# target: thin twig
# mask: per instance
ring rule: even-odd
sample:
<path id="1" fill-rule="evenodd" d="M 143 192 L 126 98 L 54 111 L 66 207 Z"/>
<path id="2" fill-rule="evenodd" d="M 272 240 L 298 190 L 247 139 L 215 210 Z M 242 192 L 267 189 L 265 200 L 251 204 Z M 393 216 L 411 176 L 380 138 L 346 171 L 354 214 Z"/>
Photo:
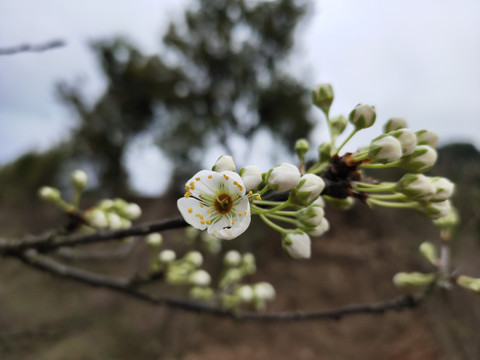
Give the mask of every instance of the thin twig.
<path id="1" fill-rule="evenodd" d="M 164 297 L 156 297 L 150 294 L 137 290 L 132 279 L 107 276 L 59 263 L 55 260 L 44 255 L 38 254 L 34 249 L 14 255 L 28 265 L 45 272 L 64 278 L 96 287 L 103 287 L 129 296 L 157 306 L 165 306 L 186 311 L 206 314 L 219 317 L 225 317 L 243 321 L 280 322 L 303 321 L 309 320 L 330 319 L 339 320 L 344 317 L 357 314 L 382 314 L 388 311 L 400 311 L 418 306 L 426 295 L 406 295 L 396 298 L 370 304 L 355 304 L 330 310 L 321 311 L 305 312 L 256 313 L 248 312 L 238 312 L 207 304 L 186 300 Z"/>
<path id="2" fill-rule="evenodd" d="M 22 44 L 14 47 L 6 48 L 0 48 L 0 55 L 12 55 L 24 52 L 41 52 L 57 48 L 62 47 L 66 45 L 65 41 L 59 39 L 55 39 L 57 40 L 52 40 L 42 44 L 36 45 L 26 44 Z"/>

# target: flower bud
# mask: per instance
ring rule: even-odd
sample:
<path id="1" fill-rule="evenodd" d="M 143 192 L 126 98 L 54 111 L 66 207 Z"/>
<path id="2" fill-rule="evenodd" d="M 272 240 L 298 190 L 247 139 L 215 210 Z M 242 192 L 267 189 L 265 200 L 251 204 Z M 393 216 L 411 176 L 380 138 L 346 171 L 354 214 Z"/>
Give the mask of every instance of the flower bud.
<path id="1" fill-rule="evenodd" d="M 71 178 L 73 183 L 75 187 L 78 191 L 82 191 L 87 185 L 88 183 L 88 179 L 87 175 L 84 171 L 80 170 L 76 170 L 72 173 Z"/>
<path id="2" fill-rule="evenodd" d="M 190 297 L 197 300 L 206 301 L 211 300 L 214 296 L 215 295 L 213 289 L 212 289 L 208 287 L 201 287 L 195 286 L 190 289 L 189 294 Z"/>
<path id="3" fill-rule="evenodd" d="M 458 285 L 463 287 L 480 294 L 480 279 L 467 276 L 463 275 L 461 275 L 457 277 L 456 281 Z"/>
<path id="4" fill-rule="evenodd" d="M 384 128 L 384 132 L 386 133 L 408 127 L 407 122 L 404 118 L 400 117 L 395 117 L 391 118 L 385 123 Z"/>
<path id="5" fill-rule="evenodd" d="M 372 141 L 369 147 L 369 151 L 368 156 L 377 162 L 385 164 L 394 162 L 398 160 L 402 157 L 402 148 L 401 143 L 397 139 L 392 136 L 388 135 L 381 135 Z"/>
<path id="6" fill-rule="evenodd" d="M 321 224 L 325 213 L 323 207 L 322 207 L 313 203 L 307 207 L 300 210 L 297 214 L 297 220 L 301 222 L 303 226 L 310 227 L 315 227 Z"/>
<path id="7" fill-rule="evenodd" d="M 437 159 L 437 154 L 436 150 L 429 146 L 425 145 L 418 145 L 415 149 L 413 153 L 403 158 L 400 166 L 404 169 L 409 172 L 416 173 L 422 173 L 427 171 L 431 169 L 434 165 Z"/>
<path id="8" fill-rule="evenodd" d="M 251 253 L 245 253 L 242 258 L 242 267 L 246 273 L 250 274 L 254 274 L 256 270 L 256 266 L 255 259 L 254 255 Z"/>
<path id="9" fill-rule="evenodd" d="M 200 267 L 203 263 L 203 257 L 201 253 L 197 251 L 190 251 L 184 256 L 184 260 L 190 263 L 195 267 Z"/>
<path id="10" fill-rule="evenodd" d="M 272 285 L 266 282 L 261 282 L 254 285 L 253 288 L 255 296 L 255 297 L 261 300 L 272 300 L 275 296 L 275 290 Z"/>
<path id="11" fill-rule="evenodd" d="M 427 274 L 416 272 L 409 273 L 403 272 L 399 272 L 393 277 L 393 281 L 395 285 L 399 287 L 412 286 L 419 286 L 428 285 L 433 282 L 436 278 L 435 274 Z"/>
<path id="12" fill-rule="evenodd" d="M 325 187 L 325 184 L 322 178 L 317 175 L 313 174 L 304 174 L 300 179 L 298 183 L 292 190 L 290 194 L 290 198 L 294 203 L 306 206 L 318 198 L 321 193 Z"/>
<path id="13" fill-rule="evenodd" d="M 451 207 L 450 210 L 447 215 L 439 218 L 433 221 L 435 225 L 439 227 L 441 231 L 448 231 L 452 229 L 458 225 L 460 219 L 457 210 L 453 207 Z"/>
<path id="14" fill-rule="evenodd" d="M 158 258 L 161 263 L 168 263 L 174 261 L 176 258 L 176 253 L 172 250 L 163 250 L 163 251 L 159 253 Z"/>
<path id="15" fill-rule="evenodd" d="M 85 216 L 91 226 L 98 228 L 104 228 L 108 227 L 108 220 L 106 215 L 105 212 L 99 209 L 95 209 L 87 212 Z"/>
<path id="16" fill-rule="evenodd" d="M 211 282 L 211 277 L 207 271 L 203 270 L 196 270 L 191 274 L 189 278 L 189 282 L 193 285 L 198 286 L 208 286 Z"/>
<path id="17" fill-rule="evenodd" d="M 423 204 L 421 204 L 420 209 L 421 213 L 422 212 L 428 217 L 432 219 L 438 219 L 444 217 L 448 215 L 451 209 L 451 204 L 449 200 L 444 200 L 446 201 L 435 202 L 431 202 Z"/>
<path id="18" fill-rule="evenodd" d="M 232 156 L 229 156 L 223 155 L 218 158 L 216 162 L 212 168 L 212 171 L 222 172 L 225 171 L 230 171 L 235 172 L 235 166 L 234 161 Z"/>
<path id="19" fill-rule="evenodd" d="M 332 144 L 329 142 L 324 142 L 318 147 L 319 157 L 319 161 L 322 162 L 326 162 L 330 160 L 331 159 L 332 151 Z"/>
<path id="20" fill-rule="evenodd" d="M 339 210 L 340 210 L 344 211 L 349 210 L 353 207 L 355 203 L 355 199 L 352 197 L 348 197 L 343 199 L 327 196 L 323 197 L 327 200 L 330 205 Z"/>
<path id="21" fill-rule="evenodd" d="M 291 257 L 295 259 L 306 258 L 310 258 L 311 254 L 311 240 L 309 236 L 304 232 L 298 229 L 289 232 L 283 237 L 282 242 L 282 247 Z"/>
<path id="22" fill-rule="evenodd" d="M 437 265 L 438 259 L 438 258 L 435 246 L 432 243 L 428 242 L 424 242 L 420 245 L 419 249 L 420 253 L 433 265 Z"/>
<path id="23" fill-rule="evenodd" d="M 403 129 L 396 130 L 388 133 L 388 135 L 395 137 L 401 144 L 402 152 L 402 156 L 406 156 L 412 154 L 415 149 L 417 145 L 417 138 L 414 132 L 410 129 L 406 128 L 401 128 Z"/>
<path id="24" fill-rule="evenodd" d="M 239 252 L 235 250 L 231 250 L 227 252 L 224 257 L 224 264 L 229 267 L 234 267 L 239 266 L 242 260 L 242 258 Z"/>
<path id="25" fill-rule="evenodd" d="M 125 216 L 130 220 L 135 220 L 139 218 L 141 216 L 142 212 L 141 208 L 137 204 L 133 203 L 129 203 L 124 209 Z"/>
<path id="26" fill-rule="evenodd" d="M 237 296 L 241 299 L 242 302 L 248 303 L 252 301 L 254 296 L 254 291 L 252 287 L 252 286 L 247 285 L 243 285 L 239 287 L 238 287 L 235 292 Z"/>
<path id="27" fill-rule="evenodd" d="M 413 174 L 407 173 L 402 177 L 396 185 L 396 190 L 412 199 L 426 201 L 430 200 L 435 192 L 435 188 L 432 184 L 429 178 L 421 174 Z"/>
<path id="28" fill-rule="evenodd" d="M 261 184 L 262 180 L 262 174 L 259 168 L 255 165 L 248 165 L 246 166 L 240 170 L 239 174 L 241 177 L 247 192 L 255 189 Z"/>
<path id="29" fill-rule="evenodd" d="M 320 108 L 325 114 L 328 114 L 332 103 L 334 99 L 334 94 L 333 89 L 331 85 L 327 83 L 319 83 L 312 91 L 312 100 L 313 104 Z"/>
<path id="30" fill-rule="evenodd" d="M 358 130 L 370 127 L 374 124 L 376 117 L 375 107 L 364 104 L 359 104 L 349 113 L 349 121 L 354 125 L 356 130 Z"/>
<path id="31" fill-rule="evenodd" d="M 328 220 L 324 217 L 319 225 L 317 226 L 312 230 L 307 231 L 310 236 L 314 237 L 318 237 L 322 235 L 328 231 L 330 227 Z"/>
<path id="32" fill-rule="evenodd" d="M 446 178 L 442 177 L 433 177 L 435 178 L 431 178 L 431 182 L 435 189 L 433 197 L 430 201 L 442 201 L 447 200 L 451 198 L 454 192 L 455 188 L 455 184 Z"/>
<path id="33" fill-rule="evenodd" d="M 148 235 L 147 235 L 145 239 L 146 243 L 152 248 L 158 248 L 162 245 L 163 241 L 163 236 L 159 233 L 152 233 Z"/>
<path id="34" fill-rule="evenodd" d="M 319 206 L 323 208 L 325 207 L 325 203 L 324 199 L 320 196 L 310 205 L 314 205 Z"/>
<path id="35" fill-rule="evenodd" d="M 267 182 L 273 190 L 280 191 L 280 192 L 287 191 L 291 189 L 299 182 L 300 178 L 300 172 L 298 168 L 294 165 L 287 163 L 283 163 L 275 167 L 269 171 L 266 177 L 267 178 Z"/>
<path id="36" fill-rule="evenodd" d="M 341 115 L 340 115 L 338 116 L 337 116 L 331 120 L 331 125 L 332 131 L 334 135 L 341 135 L 344 131 L 348 122 L 345 116 Z"/>
<path id="37" fill-rule="evenodd" d="M 303 161 L 306 153 L 309 150 L 310 146 L 308 140 L 303 138 L 298 140 L 297 140 L 295 144 L 294 149 L 297 155 L 301 161 Z"/>
<path id="38" fill-rule="evenodd" d="M 122 219 L 117 214 L 113 213 L 108 213 L 107 216 L 108 224 L 109 228 L 114 230 L 123 228 L 122 227 Z"/>
<path id="39" fill-rule="evenodd" d="M 50 202 L 55 203 L 61 200 L 61 195 L 59 190 L 55 188 L 44 186 L 39 189 L 38 194 L 39 196 L 42 200 Z"/>
<path id="40" fill-rule="evenodd" d="M 420 145 L 427 145 L 433 148 L 435 150 L 438 144 L 438 136 L 434 131 L 430 130 L 421 130 L 416 132 L 417 140 L 417 144 Z"/>

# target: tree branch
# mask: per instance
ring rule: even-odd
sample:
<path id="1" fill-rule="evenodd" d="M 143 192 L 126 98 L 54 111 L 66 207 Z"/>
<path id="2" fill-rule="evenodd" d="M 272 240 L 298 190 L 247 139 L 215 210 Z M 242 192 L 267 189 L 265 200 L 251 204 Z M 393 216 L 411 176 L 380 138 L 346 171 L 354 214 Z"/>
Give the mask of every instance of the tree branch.
<path id="1" fill-rule="evenodd" d="M 65 46 L 67 44 L 63 40 L 59 39 L 55 39 L 57 40 L 52 40 L 45 43 L 39 45 L 23 44 L 18 46 L 7 48 L 0 48 L 0 55 L 12 55 L 23 52 L 41 52 L 61 47 Z"/>
<path id="2" fill-rule="evenodd" d="M 330 310 L 307 312 L 254 313 L 250 312 L 238 312 L 207 304 L 186 300 L 164 297 L 156 297 L 147 293 L 137 290 L 134 279 L 112 277 L 65 265 L 44 255 L 39 254 L 33 249 L 14 255 L 26 264 L 39 270 L 64 278 L 92 286 L 106 288 L 129 296 L 156 306 L 166 306 L 176 309 L 197 313 L 202 313 L 214 316 L 230 318 L 241 321 L 284 322 L 329 319 L 339 320 L 344 317 L 359 314 L 382 314 L 388 311 L 398 311 L 413 308 L 419 305 L 426 295 L 406 295 L 396 298 L 370 304 L 355 304 Z"/>

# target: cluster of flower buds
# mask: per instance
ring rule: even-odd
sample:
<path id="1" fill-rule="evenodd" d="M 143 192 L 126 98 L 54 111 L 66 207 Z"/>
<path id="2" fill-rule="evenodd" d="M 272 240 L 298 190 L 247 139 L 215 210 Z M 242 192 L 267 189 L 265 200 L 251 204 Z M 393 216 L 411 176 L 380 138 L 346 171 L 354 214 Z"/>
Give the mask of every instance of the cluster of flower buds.
<path id="1" fill-rule="evenodd" d="M 103 200 L 85 212 L 85 218 L 93 228 L 99 228 L 120 229 L 129 228 L 131 225 L 132 221 L 136 220 L 140 217 L 142 212 L 140 207 L 136 204 L 127 202 L 119 198 L 114 199 L 107 199 Z"/>

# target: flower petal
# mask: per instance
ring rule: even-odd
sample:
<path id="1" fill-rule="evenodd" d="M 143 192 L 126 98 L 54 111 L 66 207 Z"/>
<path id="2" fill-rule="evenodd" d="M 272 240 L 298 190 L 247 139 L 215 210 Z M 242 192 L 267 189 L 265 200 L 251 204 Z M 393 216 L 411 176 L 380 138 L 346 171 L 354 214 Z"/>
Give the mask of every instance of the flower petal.
<path id="1" fill-rule="evenodd" d="M 201 203 L 197 200 L 192 198 L 186 198 L 184 197 L 177 200 L 177 206 L 182 215 L 187 223 L 200 230 L 206 229 L 208 225 L 207 225 L 206 221 L 210 215 L 207 211 L 209 208 Z"/>
<path id="2" fill-rule="evenodd" d="M 240 235 L 247 229 L 249 225 L 251 220 L 250 209 L 250 204 L 248 198 L 244 198 L 234 209 L 235 214 L 233 217 L 225 216 L 218 221 L 209 226 L 208 231 L 211 234 L 221 239 L 230 240 Z"/>

